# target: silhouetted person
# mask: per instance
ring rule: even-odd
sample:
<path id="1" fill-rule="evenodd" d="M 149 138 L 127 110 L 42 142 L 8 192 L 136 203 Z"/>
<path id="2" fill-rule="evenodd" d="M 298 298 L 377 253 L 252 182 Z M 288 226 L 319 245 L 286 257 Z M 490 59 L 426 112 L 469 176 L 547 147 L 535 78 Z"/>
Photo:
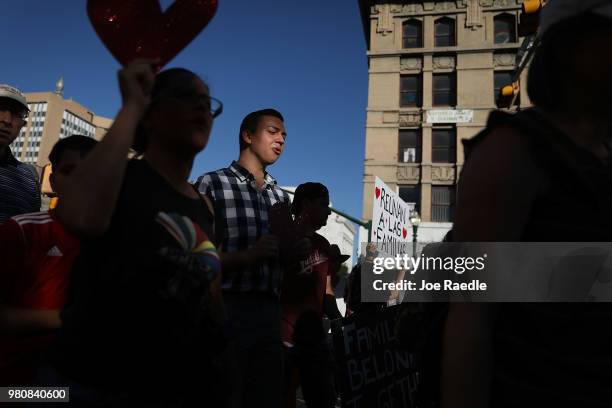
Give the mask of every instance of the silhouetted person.
<path id="1" fill-rule="evenodd" d="M 35 371 L 39 363 L 39 356 L 55 338 L 50 333 L 61 326 L 60 311 L 65 304 L 68 293 L 69 272 L 80 248 L 80 241 L 67 231 L 58 220 L 55 210 L 16 215 L 0 226 L 0 257 L 2 264 L 2 272 L 0 276 L 0 347 L 0 384 L 31 385 L 35 383 Z M 50 179 L 51 186 L 59 199 L 63 199 L 63 189 L 70 175 L 81 161 L 98 143 L 95 139 L 80 135 L 75 135 L 59 140 L 53 147 L 48 157 L 53 169 Z"/>
<path id="2" fill-rule="evenodd" d="M 534 107 L 513 115 L 497 112 L 491 114 L 485 131 L 466 143 L 466 162 L 460 179 L 453 239 L 458 242 L 506 241 L 547 242 L 612 242 L 612 163 L 609 144 L 612 104 L 612 2 L 597 0 L 553 0 L 541 11 L 540 44 L 531 63 L 527 90 Z M 451 303 L 446 324 L 443 369 L 443 407 L 526 407 L 559 406 L 599 407 L 612 405 L 609 380 L 612 369 L 612 337 L 608 328 L 612 315 L 609 304 L 473 304 Z"/>
<path id="3" fill-rule="evenodd" d="M 215 360 L 224 350 L 224 314 L 219 290 L 220 262 L 215 246 L 212 206 L 188 181 L 195 155 L 206 147 L 214 119 L 221 111 L 221 104 L 210 96 L 208 86 L 196 75 L 187 69 L 173 68 L 154 74 L 151 60 L 138 60 L 121 69 L 118 75 L 123 104 L 107 134 L 71 175 L 57 209 L 59 218 L 66 228 L 81 238 L 81 251 L 71 272 L 71 286 L 68 306 L 61 312 L 62 323 L 57 342 L 49 355 L 51 367 L 40 375 L 50 385 L 69 385 L 71 406 L 222 406 L 226 393 Z M 130 146 L 143 158 L 127 159 Z"/>
<path id="4" fill-rule="evenodd" d="M 339 252 L 335 253 L 326 238 L 315 232 L 326 225 L 330 212 L 328 189 L 321 183 L 308 182 L 299 185 L 295 191 L 291 211 L 295 218 L 296 229 L 298 234 L 310 240 L 312 247 L 306 258 L 299 262 L 299 267 L 295 269 L 288 269 L 284 275 L 281 298 L 283 311 L 282 320 L 282 336 L 285 347 L 286 361 L 285 407 L 295 407 L 295 385 L 301 384 L 305 401 L 308 407 L 334 407 L 336 399 L 334 384 L 334 371 L 333 358 L 327 343 L 322 320 L 324 314 L 330 319 L 341 318 L 331 284 L 332 275 L 345 259 Z"/>

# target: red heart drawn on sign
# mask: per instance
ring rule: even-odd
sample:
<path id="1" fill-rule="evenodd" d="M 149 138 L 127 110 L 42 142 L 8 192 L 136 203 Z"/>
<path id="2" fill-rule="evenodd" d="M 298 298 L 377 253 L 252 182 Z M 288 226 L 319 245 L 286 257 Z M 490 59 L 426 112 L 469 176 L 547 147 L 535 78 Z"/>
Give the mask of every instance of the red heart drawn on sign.
<path id="1" fill-rule="evenodd" d="M 159 0 L 88 0 L 87 9 L 89 18 L 97 34 L 111 53 L 123 66 L 138 58 L 146 58 L 159 59 L 159 63 L 155 68 L 160 69 L 189 44 L 206 26 L 215 14 L 217 7 L 217 0 L 176 0 L 166 11 L 162 12 Z"/>
<path id="2" fill-rule="evenodd" d="M 376 187 L 375 190 L 375 194 L 377 199 L 379 198 L 380 194 L 380 188 Z"/>
<path id="3" fill-rule="evenodd" d="M 407 231 L 404 227 L 402 230 L 402 233 L 404 239 L 405 239 L 407 235 Z"/>

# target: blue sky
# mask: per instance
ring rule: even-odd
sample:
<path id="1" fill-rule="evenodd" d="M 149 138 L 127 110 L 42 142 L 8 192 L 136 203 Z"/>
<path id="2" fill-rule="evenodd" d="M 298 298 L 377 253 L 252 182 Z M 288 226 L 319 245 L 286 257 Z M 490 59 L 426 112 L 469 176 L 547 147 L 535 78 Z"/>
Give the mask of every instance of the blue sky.
<path id="1" fill-rule="evenodd" d="M 365 123 L 365 112 L 367 101 L 367 62 L 365 41 L 356 0 L 322 0 L 300 1 L 274 0 L 220 0 L 216 15 L 202 33 L 166 67 L 183 66 L 201 75 L 210 86 L 211 94 L 224 102 L 224 113 L 216 119 L 208 148 L 196 158 L 192 177 L 225 166 L 238 156 L 238 127 L 245 113 L 265 107 L 273 107 L 284 113 L 288 135 L 285 153 L 269 170 L 282 185 L 295 185 L 307 181 L 318 181 L 328 185 L 334 206 L 361 219 Z M 121 105 L 115 73 L 120 67 L 98 38 L 87 19 L 85 0 L 19 0 L 2 9 L 2 30 L 5 36 L 0 74 L 0 83 L 10 83 L 25 92 L 52 91 L 58 78 L 64 76 L 64 97 L 74 99 L 99 115 L 113 117 Z M 162 8 L 173 0 L 161 0 Z"/>

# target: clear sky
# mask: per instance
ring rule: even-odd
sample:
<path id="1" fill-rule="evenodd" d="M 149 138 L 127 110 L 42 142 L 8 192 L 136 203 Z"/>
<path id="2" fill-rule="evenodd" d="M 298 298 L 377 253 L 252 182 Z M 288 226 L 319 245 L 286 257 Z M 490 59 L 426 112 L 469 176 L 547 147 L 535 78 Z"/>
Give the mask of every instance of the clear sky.
<path id="1" fill-rule="evenodd" d="M 224 113 L 216 119 L 208 147 L 196 159 L 191 178 L 227 165 L 238 156 L 238 129 L 244 114 L 261 108 L 274 107 L 283 113 L 288 133 L 286 149 L 279 161 L 268 169 L 282 185 L 295 185 L 307 181 L 320 181 L 329 187 L 334 206 L 361 219 L 366 104 L 367 100 L 367 62 L 365 41 L 356 0 L 220 0 L 217 13 L 205 30 L 166 67 L 182 66 L 195 71 L 209 84 L 212 95 L 224 102 Z M 119 66 L 98 38 L 88 20 L 85 0 L 18 0 L 6 4 L 2 11 L 3 55 L 0 65 L 0 83 L 12 84 L 25 92 L 45 92 L 54 90 L 56 82 L 61 75 L 65 80 L 64 98 L 72 98 L 101 116 L 114 117 L 121 103 L 115 74 Z M 162 7 L 168 6 L 173 0 L 161 0 Z"/>

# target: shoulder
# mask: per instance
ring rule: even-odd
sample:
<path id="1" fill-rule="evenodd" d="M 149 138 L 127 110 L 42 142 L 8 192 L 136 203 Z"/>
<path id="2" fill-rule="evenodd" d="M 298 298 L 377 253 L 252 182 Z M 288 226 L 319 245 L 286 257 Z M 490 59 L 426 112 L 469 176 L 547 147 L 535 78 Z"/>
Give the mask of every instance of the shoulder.
<path id="1" fill-rule="evenodd" d="M 54 222 L 54 219 L 48 211 L 41 212 L 37 212 L 22 214 L 13 217 L 10 219 L 21 227 L 28 225 L 32 225 L 45 224 Z"/>
<path id="2" fill-rule="evenodd" d="M 287 203 L 290 204 L 291 202 L 291 200 L 289 194 L 285 191 L 278 187 L 278 189 L 280 192 L 281 198 L 282 196 L 282 201 Z"/>
<path id="3" fill-rule="evenodd" d="M 536 110 L 528 109 L 515 114 L 498 111 L 492 112 L 487 120 L 487 128 L 471 139 L 464 140 L 465 160 L 464 171 L 461 175 L 462 177 L 472 169 L 477 168 L 474 172 L 483 178 L 488 178 L 498 176 L 502 173 L 512 178 L 521 177 L 526 174 L 534 175 L 537 171 L 538 137 L 547 131 L 546 122 Z"/>
<path id="4" fill-rule="evenodd" d="M 38 174 L 34 166 L 21 162 L 16 159 L 14 159 L 0 165 L 0 176 L 2 176 L 4 182 L 9 182 L 28 183 L 28 185 L 36 185 L 38 182 Z"/>
<path id="5" fill-rule="evenodd" d="M 533 147 L 527 135 L 507 124 L 503 124 L 490 130 L 477 144 L 473 145 L 472 149 L 466 159 L 461 175 L 462 179 L 470 179 L 487 180 L 500 178 L 510 180 L 534 175 L 539 172 L 536 163 Z"/>
<path id="6" fill-rule="evenodd" d="M 38 178 L 38 174 L 36 169 L 33 165 L 25 163 L 22 162 L 17 160 L 17 166 L 18 168 L 26 173 L 33 178 L 37 179 Z"/>
<path id="7" fill-rule="evenodd" d="M 522 158 L 533 155 L 534 151 L 539 149 L 537 149 L 543 134 L 548 134 L 551 130 L 550 126 L 541 113 L 534 109 L 527 109 L 520 112 L 512 114 L 500 111 L 493 111 L 489 116 L 485 129 L 472 138 L 463 140 L 466 164 L 472 160 L 472 155 L 480 151 L 480 155 L 490 153 L 496 153 L 505 152 L 505 149 L 512 149 L 507 153 L 522 154 Z"/>
<path id="8" fill-rule="evenodd" d="M 200 192 L 205 193 L 220 188 L 221 183 L 226 182 L 230 182 L 235 176 L 232 171 L 228 168 L 224 168 L 209 172 L 199 176 L 195 184 L 195 185 Z"/>
<path id="9" fill-rule="evenodd" d="M 28 237 L 34 235 L 41 230 L 52 226 L 56 221 L 51 216 L 49 212 L 45 211 L 46 212 L 37 212 L 18 215 L 13 217 L 7 222 L 6 227 L 19 232 L 23 240 L 26 241 Z"/>
<path id="10" fill-rule="evenodd" d="M 270 187 L 271 185 L 271 189 L 274 193 L 274 194 L 278 196 L 279 201 L 284 202 L 288 204 L 291 204 L 291 199 L 287 191 L 286 191 L 277 183 L 276 179 L 269 175 L 271 182 Z"/>
<path id="11" fill-rule="evenodd" d="M 546 174 L 538 164 L 530 136 L 510 124 L 502 123 L 488 131 L 473 148 L 466 160 L 458 183 L 457 204 L 455 216 L 455 238 L 459 241 L 510 241 L 519 240 L 533 203 L 546 184 Z"/>

